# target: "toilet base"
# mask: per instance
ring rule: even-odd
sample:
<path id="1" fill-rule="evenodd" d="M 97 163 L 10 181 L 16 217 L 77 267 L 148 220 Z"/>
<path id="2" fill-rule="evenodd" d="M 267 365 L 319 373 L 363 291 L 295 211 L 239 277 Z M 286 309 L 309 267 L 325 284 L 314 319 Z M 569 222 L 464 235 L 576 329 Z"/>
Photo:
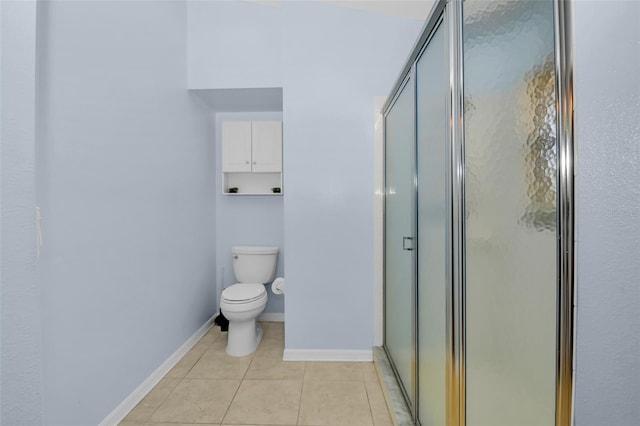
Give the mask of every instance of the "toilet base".
<path id="1" fill-rule="evenodd" d="M 231 356 L 239 357 L 248 355 L 254 352 L 257 348 L 262 338 L 263 334 L 262 326 L 254 319 L 247 321 L 230 321 L 228 331 L 226 353 Z"/>

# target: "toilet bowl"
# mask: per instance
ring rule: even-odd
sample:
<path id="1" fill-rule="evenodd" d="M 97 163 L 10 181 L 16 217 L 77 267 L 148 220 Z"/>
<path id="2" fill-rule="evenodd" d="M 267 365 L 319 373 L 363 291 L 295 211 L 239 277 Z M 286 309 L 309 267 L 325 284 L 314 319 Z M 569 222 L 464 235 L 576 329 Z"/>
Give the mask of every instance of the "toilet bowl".
<path id="1" fill-rule="evenodd" d="M 232 248 L 234 274 L 238 282 L 224 289 L 221 295 L 220 309 L 229 322 L 226 353 L 232 356 L 244 356 L 253 353 L 262 339 L 262 328 L 256 322 L 257 317 L 264 311 L 268 298 L 265 285 L 272 281 L 274 276 L 278 251 L 278 247 L 237 246 Z"/>
<path id="2" fill-rule="evenodd" d="M 264 310 L 266 306 L 268 298 L 263 284 L 246 284 L 235 284 L 223 290 L 220 306 L 222 313 L 229 321 L 228 336 L 226 352 L 232 356 L 244 356 L 253 353 L 262 339 L 262 330 L 260 325 L 256 323 L 256 319 Z"/>

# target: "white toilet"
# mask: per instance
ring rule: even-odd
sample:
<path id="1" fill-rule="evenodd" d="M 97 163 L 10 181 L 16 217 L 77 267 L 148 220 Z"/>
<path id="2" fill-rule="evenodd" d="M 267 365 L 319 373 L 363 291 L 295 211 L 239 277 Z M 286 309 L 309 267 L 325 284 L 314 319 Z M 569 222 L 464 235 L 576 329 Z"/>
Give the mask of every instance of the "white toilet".
<path id="1" fill-rule="evenodd" d="M 262 337 L 262 327 L 256 323 L 256 319 L 265 309 L 268 297 L 264 284 L 270 283 L 274 277 L 279 249 L 275 247 L 247 246 L 232 247 L 233 269 L 237 282 L 222 291 L 220 306 L 223 315 L 229 320 L 228 337 L 226 352 L 232 356 L 245 356 L 255 351 Z"/>

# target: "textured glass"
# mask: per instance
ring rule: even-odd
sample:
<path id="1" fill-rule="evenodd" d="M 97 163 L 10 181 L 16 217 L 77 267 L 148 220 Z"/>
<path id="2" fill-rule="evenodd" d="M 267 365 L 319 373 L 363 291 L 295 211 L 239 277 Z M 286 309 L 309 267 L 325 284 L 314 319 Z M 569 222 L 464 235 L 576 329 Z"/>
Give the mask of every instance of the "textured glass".
<path id="1" fill-rule="evenodd" d="M 465 164 L 466 370 L 466 425 L 471 426 L 502 426 L 553 425 L 555 420 L 556 344 L 556 160 L 553 2 L 549 0 L 523 1 L 468 1 L 463 2 Z"/>
<path id="2" fill-rule="evenodd" d="M 445 28 L 441 25 L 434 34 L 416 66 L 417 105 L 418 208 L 418 315 L 419 393 L 418 416 L 423 426 L 442 426 L 446 424 L 446 313 L 447 257 L 448 248 L 446 203 L 447 171 L 447 125 L 446 104 L 448 89 L 446 74 L 446 56 L 444 38 Z"/>
<path id="3" fill-rule="evenodd" d="M 409 248 L 409 240 L 403 241 L 405 237 L 413 238 L 414 207 L 413 203 L 414 193 L 414 108 L 413 85 L 410 81 L 402 91 L 386 118 L 385 127 L 385 172 L 386 186 L 385 209 L 385 344 L 408 396 L 412 397 L 413 377 L 413 330 L 414 324 L 412 304 L 414 289 L 414 251 L 403 250 L 403 242 Z"/>

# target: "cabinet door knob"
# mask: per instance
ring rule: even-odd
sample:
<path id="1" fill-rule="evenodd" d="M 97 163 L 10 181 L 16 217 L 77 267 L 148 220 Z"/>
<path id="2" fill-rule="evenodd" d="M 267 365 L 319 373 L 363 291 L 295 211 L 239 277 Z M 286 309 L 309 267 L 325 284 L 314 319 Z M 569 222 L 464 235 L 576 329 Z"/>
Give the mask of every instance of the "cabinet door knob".
<path id="1" fill-rule="evenodd" d="M 246 164 L 250 164 L 250 162 L 248 161 L 246 161 Z"/>
<path id="2" fill-rule="evenodd" d="M 256 164 L 255 160 L 253 163 L 254 164 Z"/>

